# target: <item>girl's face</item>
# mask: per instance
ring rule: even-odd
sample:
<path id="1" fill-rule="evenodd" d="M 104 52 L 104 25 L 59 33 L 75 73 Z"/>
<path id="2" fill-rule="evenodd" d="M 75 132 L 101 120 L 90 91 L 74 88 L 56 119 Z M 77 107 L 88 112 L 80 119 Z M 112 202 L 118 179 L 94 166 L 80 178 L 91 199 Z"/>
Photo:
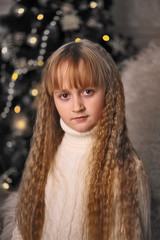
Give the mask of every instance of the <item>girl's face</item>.
<path id="1" fill-rule="evenodd" d="M 105 89 L 103 89 L 99 87 L 93 87 L 89 86 L 84 88 L 78 87 L 80 88 L 70 88 L 68 82 L 67 75 L 66 73 L 68 65 L 66 61 L 61 68 L 61 71 L 60 76 L 64 75 L 63 76 L 63 82 L 62 89 L 58 89 L 53 92 L 54 99 L 56 108 L 60 116 L 65 123 L 70 127 L 75 130 L 79 132 L 85 132 L 90 130 L 96 125 L 102 114 L 102 111 L 104 107 Z"/>

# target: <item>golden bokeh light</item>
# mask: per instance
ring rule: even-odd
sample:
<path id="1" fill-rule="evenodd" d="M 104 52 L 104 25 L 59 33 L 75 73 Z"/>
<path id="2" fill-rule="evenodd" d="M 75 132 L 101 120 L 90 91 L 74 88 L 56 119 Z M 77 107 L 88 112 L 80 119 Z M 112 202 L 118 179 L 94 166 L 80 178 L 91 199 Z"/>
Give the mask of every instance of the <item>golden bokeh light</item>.
<path id="1" fill-rule="evenodd" d="M 110 39 L 111 38 L 107 35 L 103 35 L 103 40 L 105 41 L 109 41 Z"/>
<path id="2" fill-rule="evenodd" d="M 16 105 L 14 109 L 15 113 L 19 113 L 21 111 L 21 107 L 17 105 L 17 107 Z"/>
<path id="3" fill-rule="evenodd" d="M 23 14 L 25 9 L 23 8 L 19 8 L 18 10 L 18 14 L 21 14 L 19 15 Z"/>
<path id="4" fill-rule="evenodd" d="M 3 183 L 3 188 L 6 190 L 10 189 L 9 188 L 9 184 L 7 183 Z"/>
<path id="5" fill-rule="evenodd" d="M 92 8 L 96 8 L 97 7 L 97 3 L 93 1 L 90 2 L 90 7 Z"/>
<path id="6" fill-rule="evenodd" d="M 40 67 L 44 65 L 44 61 L 40 60 L 38 62 L 38 66 L 40 66 Z"/>
<path id="7" fill-rule="evenodd" d="M 20 119 L 16 121 L 15 124 L 15 128 L 17 129 L 22 130 L 26 129 L 27 125 L 27 123 L 25 119 Z"/>
<path id="8" fill-rule="evenodd" d="M 38 20 L 42 20 L 44 17 L 44 15 L 43 14 L 39 14 L 37 17 Z"/>
<path id="9" fill-rule="evenodd" d="M 37 96 L 38 94 L 38 89 L 32 89 L 31 93 L 32 95 L 33 96 Z"/>
<path id="10" fill-rule="evenodd" d="M 82 38 L 77 38 L 76 37 L 75 42 L 79 42 L 81 39 Z"/>
<path id="11" fill-rule="evenodd" d="M 35 44 L 37 42 L 37 38 L 35 37 L 31 37 L 29 41 L 31 44 Z"/>
<path id="12" fill-rule="evenodd" d="M 17 80 L 18 76 L 18 74 L 17 73 L 13 73 L 12 75 L 12 79 L 15 80 Z"/>

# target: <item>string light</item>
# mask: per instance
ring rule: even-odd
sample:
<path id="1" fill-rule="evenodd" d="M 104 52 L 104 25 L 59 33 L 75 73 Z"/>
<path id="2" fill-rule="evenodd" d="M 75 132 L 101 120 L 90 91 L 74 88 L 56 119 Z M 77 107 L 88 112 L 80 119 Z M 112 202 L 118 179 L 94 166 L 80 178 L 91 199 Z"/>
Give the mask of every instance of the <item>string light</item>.
<path id="1" fill-rule="evenodd" d="M 47 29 L 45 30 L 44 31 L 44 35 L 49 35 L 50 31 Z"/>
<path id="2" fill-rule="evenodd" d="M 8 141 L 7 143 L 7 147 L 11 148 L 13 145 L 11 141 Z"/>
<path id="3" fill-rule="evenodd" d="M 8 183 L 12 183 L 12 179 L 8 177 L 7 179 L 6 179 Z"/>
<path id="4" fill-rule="evenodd" d="M 46 42 L 42 42 L 41 44 L 41 48 L 46 48 L 47 47 L 47 43 Z"/>
<path id="5" fill-rule="evenodd" d="M 4 112 L 3 113 L 2 111 L 1 116 L 4 120 L 7 116 L 8 115 Z"/>
<path id="6" fill-rule="evenodd" d="M 24 75 L 31 71 L 43 66 L 44 64 L 44 56 L 46 53 L 47 43 L 48 37 L 50 33 L 50 27 L 54 27 L 57 23 L 56 23 L 59 19 L 61 17 L 59 17 L 62 13 L 59 9 L 51 21 L 47 26 L 45 30 L 44 28 L 43 34 L 41 37 L 41 42 L 39 52 L 36 60 L 30 58 L 27 62 L 27 66 L 20 68 L 17 64 L 18 60 L 17 59 L 16 52 L 14 46 L 14 42 L 12 33 L 7 36 L 7 45 L 3 47 L 1 51 L 4 55 L 7 52 L 11 53 L 10 54 L 11 61 L 15 69 L 12 75 L 11 76 L 9 86 L 7 99 L 6 104 L 3 111 L 2 110 L 1 116 L 4 120 L 7 116 L 11 108 L 12 104 L 15 84 L 14 82 L 18 79 L 20 75 Z M 39 37 L 37 33 L 37 29 L 33 28 L 30 33 L 27 37 L 27 43 L 31 46 L 36 47 L 39 41 Z M 26 9 L 25 8 L 20 6 L 20 7 L 15 9 L 15 14 L 21 15 L 24 14 L 24 13 Z M 38 14 L 37 19 L 41 21 L 44 17 L 44 15 L 42 14 Z M 15 108 L 14 112 L 18 113 L 15 111 L 19 111 L 18 108 Z M 78 38 L 75 41 L 77 42 L 82 39 Z M 1 83 L 4 76 L 2 74 L 1 79 Z M 36 95 L 38 93 L 33 93 L 33 95 L 35 94 Z M 94 3 L 90 5 L 94 6 Z"/>
<path id="7" fill-rule="evenodd" d="M 44 65 L 44 61 L 40 60 L 38 62 L 38 66 L 40 66 L 40 67 Z"/>
<path id="8" fill-rule="evenodd" d="M 6 104 L 6 105 L 9 109 L 12 105 L 12 103 L 8 101 Z"/>
<path id="9" fill-rule="evenodd" d="M 9 113 L 9 110 L 11 110 L 7 107 L 5 107 L 4 110 L 5 113 Z"/>
<path id="10" fill-rule="evenodd" d="M 35 34 L 29 34 L 27 38 L 27 41 L 28 45 L 32 46 L 34 46 L 32 47 L 37 46 L 38 42 L 38 36 Z"/>
<path id="11" fill-rule="evenodd" d="M 32 89 L 31 93 L 32 95 L 33 96 L 37 96 L 38 94 L 38 90 L 36 89 Z"/>
<path id="12" fill-rule="evenodd" d="M 7 47 L 3 47 L 1 51 L 3 53 L 1 54 L 6 54 L 8 50 L 8 48 Z"/>
<path id="13" fill-rule="evenodd" d="M 9 184 L 7 183 L 3 183 L 3 188 L 6 190 L 10 189 L 9 188 Z"/>
<path id="14" fill-rule="evenodd" d="M 8 89 L 8 93 L 12 95 L 14 93 L 14 89 L 10 88 Z"/>
<path id="15" fill-rule="evenodd" d="M 56 13 L 56 15 L 61 15 L 62 13 L 62 11 L 61 10 L 57 10 Z"/>
<path id="16" fill-rule="evenodd" d="M 39 14 L 37 17 L 37 20 L 41 20 L 45 17 L 44 16 L 43 14 Z"/>
<path id="17" fill-rule="evenodd" d="M 19 8 L 18 10 L 18 14 L 21 15 L 24 13 L 25 9 L 23 8 Z"/>
<path id="18" fill-rule="evenodd" d="M 18 74 L 14 72 L 12 75 L 12 78 L 13 80 L 17 80 L 18 76 Z"/>
<path id="19" fill-rule="evenodd" d="M 76 37 L 75 42 L 79 42 L 81 39 L 82 38 L 77 38 Z"/>
<path id="20" fill-rule="evenodd" d="M 30 39 L 30 43 L 33 44 L 35 44 L 37 42 L 37 38 L 35 37 L 31 37 Z"/>
<path id="21" fill-rule="evenodd" d="M 46 51 L 45 49 L 40 49 L 39 53 L 41 54 L 38 58 L 38 60 L 41 60 L 45 57 L 41 56 L 43 55 L 47 52 Z"/>
<path id="22" fill-rule="evenodd" d="M 12 88 L 16 85 L 15 84 L 14 82 L 10 82 L 9 85 L 10 88 Z"/>
<path id="23" fill-rule="evenodd" d="M 12 101 L 13 100 L 13 96 L 12 95 L 8 95 L 8 98 L 7 96 L 8 101 Z"/>
<path id="24" fill-rule="evenodd" d="M 52 26 L 52 27 L 56 25 L 56 21 L 51 21 L 50 25 Z"/>
<path id="25" fill-rule="evenodd" d="M 48 40 L 48 36 L 42 36 L 42 41 L 47 41 Z"/>
<path id="26" fill-rule="evenodd" d="M 90 2 L 90 7 L 92 8 L 96 8 L 97 7 L 97 3 L 93 1 Z"/>
<path id="27" fill-rule="evenodd" d="M 17 107 L 16 105 L 14 109 L 15 113 L 19 113 L 21 111 L 21 107 L 17 105 Z"/>
<path id="28" fill-rule="evenodd" d="M 57 21 L 61 18 L 59 16 L 55 16 L 53 19 L 56 21 Z"/>
<path id="29" fill-rule="evenodd" d="M 13 174 L 16 175 L 18 174 L 18 172 L 16 168 L 12 167 L 11 167 L 3 173 L 0 177 L 0 188 L 4 190 L 6 190 L 10 189 L 11 185 L 11 184 L 13 181 L 9 176 Z"/>
<path id="30" fill-rule="evenodd" d="M 103 35 L 103 37 L 102 37 L 104 41 L 109 41 L 110 39 L 111 38 L 107 35 Z"/>
<path id="31" fill-rule="evenodd" d="M 14 124 L 14 128 L 20 130 L 25 130 L 27 126 L 27 124 L 26 119 L 22 118 L 20 119 L 18 119 Z"/>

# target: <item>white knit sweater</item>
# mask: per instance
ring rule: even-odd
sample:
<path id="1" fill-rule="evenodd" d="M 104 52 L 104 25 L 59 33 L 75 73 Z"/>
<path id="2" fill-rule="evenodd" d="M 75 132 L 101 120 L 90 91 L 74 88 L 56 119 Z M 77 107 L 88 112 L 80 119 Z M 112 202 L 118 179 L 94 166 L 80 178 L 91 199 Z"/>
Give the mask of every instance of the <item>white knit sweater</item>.
<path id="1" fill-rule="evenodd" d="M 54 171 L 50 171 L 47 182 L 46 187 L 45 201 L 46 205 L 45 214 L 45 220 L 42 238 L 44 240 L 54 240 L 52 239 L 61 240 L 81 240 L 86 239 L 86 226 L 85 222 L 86 206 L 85 202 L 86 200 L 86 192 L 84 188 L 87 171 L 87 167 L 89 156 L 90 151 L 92 144 L 92 129 L 90 132 L 80 133 L 70 128 L 61 120 L 61 126 L 65 133 L 61 143 L 58 149 L 55 159 Z"/>
<path id="2" fill-rule="evenodd" d="M 48 176 L 45 193 L 45 220 L 43 228 L 42 240 L 80 240 L 87 239 L 86 218 L 86 195 L 87 193 L 86 188 L 87 184 L 85 183 L 88 170 L 87 166 L 89 162 L 89 158 L 90 152 L 92 145 L 92 140 L 93 130 L 84 133 L 80 133 L 70 128 L 61 120 L 61 126 L 65 133 L 56 155 L 53 170 L 50 171 Z M 21 240 L 21 238 L 17 228 L 15 228 L 13 235 L 12 240 Z"/>
<path id="3" fill-rule="evenodd" d="M 88 164 L 90 164 L 90 152 L 92 145 L 93 130 L 85 133 L 80 133 L 71 129 L 61 121 L 61 125 L 65 133 L 56 155 L 54 163 L 54 168 L 49 172 L 46 186 L 45 199 L 45 218 L 41 240 L 87 240 L 87 221 L 86 223 L 87 204 L 88 180 L 87 176 L 90 176 Z M 138 159 L 136 155 L 135 158 L 138 183 L 141 224 L 141 236 L 138 240 L 142 239 L 145 240 L 150 240 L 150 206 L 149 191 L 146 177 L 143 173 L 143 164 Z M 16 197 L 12 196 L 8 204 L 6 204 L 5 209 L 7 209 L 5 220 L 5 228 L 0 238 L 3 240 L 22 240 L 22 239 L 17 228 L 17 226 L 13 232 L 12 238 L 9 237 L 14 221 Z M 114 199 L 113 203 L 115 206 L 115 224 L 111 235 L 108 240 L 128 240 L 125 235 L 119 236 L 119 223 L 123 216 L 120 213 L 118 188 L 119 190 L 118 178 L 116 177 L 117 171 L 115 172 L 114 187 Z M 123 225 L 122 227 L 121 232 L 125 230 Z M 11 212 L 7 207 L 7 206 L 11 207 Z M 137 239 L 134 235 L 132 239 Z"/>

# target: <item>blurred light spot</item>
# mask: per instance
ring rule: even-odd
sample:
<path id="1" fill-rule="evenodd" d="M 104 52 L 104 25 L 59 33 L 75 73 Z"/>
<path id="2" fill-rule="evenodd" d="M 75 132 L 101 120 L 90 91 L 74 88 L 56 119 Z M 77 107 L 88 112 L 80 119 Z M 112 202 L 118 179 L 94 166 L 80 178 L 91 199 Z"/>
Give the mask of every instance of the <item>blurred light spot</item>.
<path id="1" fill-rule="evenodd" d="M 44 15 L 43 14 L 39 14 L 37 17 L 38 20 L 42 20 L 44 17 Z"/>
<path id="2" fill-rule="evenodd" d="M 50 24 L 53 28 L 56 24 L 56 21 L 51 21 Z"/>
<path id="3" fill-rule="evenodd" d="M 43 41 L 47 41 L 48 40 L 48 36 L 43 36 L 42 39 Z"/>
<path id="4" fill-rule="evenodd" d="M 43 42 L 41 45 L 42 48 L 46 48 L 47 44 L 46 42 Z"/>
<path id="5" fill-rule="evenodd" d="M 7 101 L 6 105 L 9 109 L 12 105 L 13 104 L 9 101 Z"/>
<path id="6" fill-rule="evenodd" d="M 13 96 L 12 95 L 8 95 L 8 98 L 7 96 L 8 101 L 12 101 L 13 100 Z"/>
<path id="7" fill-rule="evenodd" d="M 4 120 L 7 116 L 7 115 L 4 111 L 1 115 L 1 116 Z"/>
<path id="8" fill-rule="evenodd" d="M 48 29 L 44 31 L 44 35 L 49 35 L 50 31 Z"/>
<path id="9" fill-rule="evenodd" d="M 2 55 L 3 54 L 7 53 L 8 49 L 7 47 L 3 47 L 1 51 L 2 51 Z"/>
<path id="10" fill-rule="evenodd" d="M 5 107 L 4 110 L 5 113 L 9 113 L 10 109 L 7 107 Z"/>
<path id="11" fill-rule="evenodd" d="M 37 42 L 37 38 L 35 37 L 31 37 L 29 40 L 29 41 L 31 44 L 35 44 Z"/>
<path id="12" fill-rule="evenodd" d="M 21 107 L 17 105 L 17 107 L 16 105 L 14 109 L 15 113 L 19 113 L 21 111 Z"/>
<path id="13" fill-rule="evenodd" d="M 32 89 L 31 93 L 32 95 L 33 96 L 37 96 L 38 94 L 38 90 L 36 89 Z"/>
<path id="14" fill-rule="evenodd" d="M 18 74 L 17 73 L 13 73 L 12 75 L 12 79 L 15 80 L 17 80 L 18 76 Z"/>
<path id="15" fill-rule="evenodd" d="M 20 15 L 24 13 L 25 9 L 23 8 L 19 8 L 18 11 L 19 16 Z"/>
<path id="16" fill-rule="evenodd" d="M 8 183 L 12 183 L 12 179 L 8 177 L 7 179 L 6 179 Z"/>
<path id="17" fill-rule="evenodd" d="M 11 141 L 8 141 L 7 143 L 7 147 L 11 148 L 13 145 Z"/>
<path id="18" fill-rule="evenodd" d="M 27 124 L 25 120 L 23 119 L 19 119 L 21 120 L 17 120 L 15 124 L 15 127 L 20 130 L 24 130 L 26 128 Z"/>
<path id="19" fill-rule="evenodd" d="M 75 42 L 79 42 L 81 39 L 82 38 L 77 38 L 76 37 Z"/>
<path id="20" fill-rule="evenodd" d="M 14 92 L 14 89 L 13 88 L 9 88 L 8 91 L 8 92 L 11 96 Z"/>
<path id="21" fill-rule="evenodd" d="M 9 190 L 9 184 L 7 183 L 3 183 L 3 188 L 7 190 L 8 188 Z"/>
<path id="22" fill-rule="evenodd" d="M 54 19 L 56 21 L 58 21 L 60 19 L 59 16 L 55 16 Z"/>
<path id="23" fill-rule="evenodd" d="M 41 60 L 39 61 L 38 62 L 38 66 L 43 66 L 44 64 L 45 63 Z"/>
<path id="24" fill-rule="evenodd" d="M 90 7 L 92 8 L 96 8 L 97 7 L 97 3 L 93 1 L 90 2 Z"/>
<path id="25" fill-rule="evenodd" d="M 110 39 L 111 38 L 107 35 L 103 35 L 103 40 L 105 41 L 109 41 Z"/>

